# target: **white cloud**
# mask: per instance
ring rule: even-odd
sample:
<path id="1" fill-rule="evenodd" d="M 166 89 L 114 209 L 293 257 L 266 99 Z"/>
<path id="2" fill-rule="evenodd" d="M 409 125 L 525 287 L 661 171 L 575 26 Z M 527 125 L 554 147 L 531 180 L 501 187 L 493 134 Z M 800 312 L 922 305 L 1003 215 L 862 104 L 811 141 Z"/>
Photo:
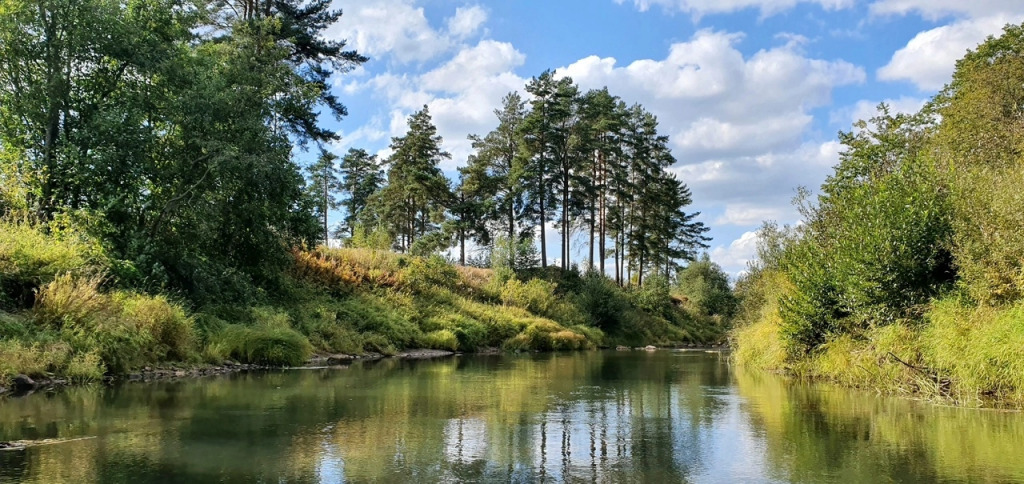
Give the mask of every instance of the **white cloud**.
<path id="1" fill-rule="evenodd" d="M 728 204 L 724 214 L 716 219 L 714 225 L 727 225 L 746 226 L 757 225 L 766 220 L 779 220 L 793 214 L 782 208 L 773 206 L 765 206 L 746 203 L 738 203 L 736 204 Z"/>
<path id="2" fill-rule="evenodd" d="M 400 64 L 430 61 L 458 47 L 461 42 L 479 32 L 488 17 L 486 10 L 479 6 L 458 7 L 443 28 L 432 26 L 426 16 L 423 7 L 416 6 L 417 0 L 335 0 L 334 6 L 343 10 L 343 17 L 328 30 L 328 37 L 347 40 L 348 46 L 372 58 L 387 57 Z"/>
<path id="3" fill-rule="evenodd" d="M 756 258 L 757 231 L 747 231 L 727 246 L 718 246 L 713 249 L 710 254 L 712 259 L 717 263 L 728 273 L 735 278 L 743 271 L 745 270 L 748 262 Z"/>
<path id="4" fill-rule="evenodd" d="M 866 77 L 862 69 L 844 61 L 829 61 L 807 58 L 797 52 L 792 44 L 759 51 L 747 58 L 733 45 L 741 40 L 741 35 L 701 29 L 690 41 L 671 45 L 668 57 L 662 60 L 643 59 L 620 67 L 614 58 L 587 57 L 558 70 L 559 75 L 568 75 L 585 89 L 607 87 L 629 103 L 639 102 L 657 115 L 664 131 L 672 135 L 679 159 L 692 162 L 708 158 L 759 154 L 797 147 L 811 120 L 809 109 L 829 104 L 832 90 L 836 86 L 861 83 Z"/>
<path id="5" fill-rule="evenodd" d="M 389 55 L 400 63 L 429 60 L 448 50 L 451 42 L 444 33 L 437 30 L 430 25 L 422 7 L 416 8 L 410 0 L 335 0 L 335 7 L 343 9 L 343 15 L 339 21 L 329 29 L 328 35 L 333 38 L 346 39 L 349 46 L 370 57 Z"/>
<path id="6" fill-rule="evenodd" d="M 912 13 L 916 13 L 927 19 L 934 20 L 947 16 L 974 17 L 991 16 L 997 14 L 1017 14 L 1024 13 L 1024 4 L 1019 0 L 877 0 L 870 5 L 870 12 L 876 15 L 904 15 Z"/>
<path id="7" fill-rule="evenodd" d="M 1024 13 L 1015 15 L 996 15 L 973 19 L 958 21 L 919 33 L 893 55 L 889 63 L 878 70 L 877 74 L 879 79 L 889 81 L 909 81 L 923 91 L 934 91 L 942 88 L 950 79 L 955 67 L 955 62 L 966 54 L 968 49 L 973 49 L 990 35 L 998 35 L 1006 23 L 1018 23 L 1024 19 Z"/>
<path id="8" fill-rule="evenodd" d="M 369 91 L 373 95 L 386 100 L 390 110 L 390 136 L 402 136 L 407 129 L 406 117 L 427 105 L 440 135 L 444 138 L 443 148 L 452 154 L 452 159 L 442 164 L 442 168 L 450 171 L 464 163 L 471 151 L 471 144 L 466 138 L 468 134 L 485 134 L 497 124 L 493 112 L 508 92 L 522 89 L 526 81 L 513 72 L 525 62 L 527 57 L 508 43 L 484 39 L 474 46 L 464 47 L 448 61 L 433 69 L 418 75 L 381 74 L 359 84 L 355 91 Z"/>
<path id="9" fill-rule="evenodd" d="M 758 9 L 764 17 L 773 15 L 792 8 L 801 3 L 816 4 L 827 10 L 835 10 L 848 8 L 854 5 L 855 0 L 633 0 L 633 4 L 641 11 L 646 11 L 655 6 L 659 6 L 670 12 L 676 11 L 693 15 L 697 18 L 709 14 L 729 13 L 746 9 Z M 627 0 L 615 0 L 616 3 L 622 4 Z"/>
<path id="10" fill-rule="evenodd" d="M 797 186 L 804 186 L 813 189 L 818 187 L 838 162 L 842 146 L 837 140 L 820 143 L 806 143 L 791 151 L 721 159 L 713 159 L 696 163 L 678 165 L 670 169 L 691 188 L 697 209 L 732 204 L 753 204 L 786 213 Z"/>
<path id="11" fill-rule="evenodd" d="M 469 7 L 461 7 L 457 8 L 454 16 L 448 19 L 448 31 L 454 36 L 458 38 L 466 38 L 476 33 L 486 21 L 488 17 L 487 11 L 480 6 L 477 5 Z"/>

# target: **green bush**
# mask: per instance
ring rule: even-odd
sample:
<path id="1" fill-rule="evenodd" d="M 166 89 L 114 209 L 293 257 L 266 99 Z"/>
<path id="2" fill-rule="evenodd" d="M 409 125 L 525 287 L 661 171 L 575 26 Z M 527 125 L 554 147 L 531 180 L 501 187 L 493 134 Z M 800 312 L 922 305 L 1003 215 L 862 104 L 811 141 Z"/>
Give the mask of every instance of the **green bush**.
<path id="1" fill-rule="evenodd" d="M 424 336 L 423 341 L 424 346 L 428 348 L 453 351 L 459 350 L 459 341 L 455 334 L 452 331 L 445 329 L 429 332 Z"/>
<path id="2" fill-rule="evenodd" d="M 738 302 L 729 284 L 728 275 L 705 254 L 701 259 L 692 262 L 684 269 L 679 272 L 677 282 L 677 288 L 680 294 L 686 297 L 690 305 L 704 315 L 721 315 L 725 317 L 731 317 L 735 313 Z"/>
<path id="3" fill-rule="evenodd" d="M 222 352 L 243 363 L 273 366 L 299 366 L 306 362 L 312 353 L 312 347 L 306 338 L 291 328 L 277 325 L 263 325 L 248 327 L 240 325 L 229 325 L 218 337 L 212 348 L 208 347 L 209 352 Z"/>
<path id="4" fill-rule="evenodd" d="M 671 307 L 672 303 L 670 287 L 668 280 L 663 275 L 653 275 L 644 281 L 643 285 L 634 289 L 631 293 L 631 298 L 635 306 L 654 315 L 662 315 Z"/>
<path id="5" fill-rule="evenodd" d="M 504 304 L 522 308 L 539 315 L 545 315 L 551 312 L 559 302 L 555 295 L 556 285 L 539 279 L 532 279 L 525 283 L 516 279 L 509 279 L 501 291 L 501 299 Z"/>
<path id="6" fill-rule="evenodd" d="M 618 329 L 625 312 L 630 308 L 630 303 L 625 294 L 614 281 L 594 270 L 584 275 L 578 291 L 574 296 L 575 306 L 581 309 L 587 316 L 591 324 L 606 331 L 614 331 Z"/>
<path id="7" fill-rule="evenodd" d="M 32 302 L 32 293 L 37 288 L 62 274 L 72 274 L 83 276 L 98 274 L 109 264 L 99 245 L 84 236 L 69 230 L 60 231 L 60 237 L 43 233 L 40 229 L 24 223 L 0 222 L 0 307 L 19 308 L 30 306 Z"/>
<path id="8" fill-rule="evenodd" d="M 935 171 L 922 162 L 908 161 L 901 168 L 857 184 L 850 184 L 823 197 L 801 239 L 792 246 L 785 259 L 784 268 L 791 278 L 795 289 L 782 305 L 783 333 L 790 341 L 793 352 L 805 352 L 824 342 L 830 335 L 897 321 L 912 316 L 919 307 L 951 286 L 955 274 L 950 249 L 952 235 L 951 208 L 947 195 L 936 189 Z"/>
<path id="9" fill-rule="evenodd" d="M 404 281 L 415 290 L 423 292 L 438 287 L 452 289 L 456 288 L 460 279 L 459 273 L 454 266 L 446 262 L 443 258 L 437 255 L 425 258 L 414 257 L 404 272 Z"/>

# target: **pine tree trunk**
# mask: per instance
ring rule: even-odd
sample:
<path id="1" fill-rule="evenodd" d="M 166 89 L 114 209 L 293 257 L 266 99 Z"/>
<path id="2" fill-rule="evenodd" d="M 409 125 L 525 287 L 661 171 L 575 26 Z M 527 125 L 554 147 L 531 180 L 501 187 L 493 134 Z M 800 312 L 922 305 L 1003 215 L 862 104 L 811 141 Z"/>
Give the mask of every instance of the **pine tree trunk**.
<path id="1" fill-rule="evenodd" d="M 547 268 L 546 239 L 546 229 L 545 225 L 546 221 L 545 199 L 543 187 L 543 164 L 542 166 L 538 181 L 539 198 L 540 218 L 541 255 L 542 257 L 542 268 Z"/>
<path id="2" fill-rule="evenodd" d="M 599 223 L 600 227 L 599 234 L 599 259 L 600 272 L 603 276 L 605 272 L 606 246 L 606 198 L 605 194 L 606 188 L 606 172 L 604 164 L 605 159 L 602 152 L 600 156 L 599 171 L 600 182 L 599 189 Z"/>
<path id="3" fill-rule="evenodd" d="M 563 169 L 562 184 L 562 202 L 563 206 L 562 215 L 562 237 L 563 241 L 562 246 L 562 270 L 568 270 L 569 266 L 569 212 L 569 172 L 567 167 Z"/>
<path id="4" fill-rule="evenodd" d="M 465 234 L 464 229 L 460 229 L 459 233 L 460 245 L 460 265 L 464 266 L 466 265 L 465 250 Z"/>

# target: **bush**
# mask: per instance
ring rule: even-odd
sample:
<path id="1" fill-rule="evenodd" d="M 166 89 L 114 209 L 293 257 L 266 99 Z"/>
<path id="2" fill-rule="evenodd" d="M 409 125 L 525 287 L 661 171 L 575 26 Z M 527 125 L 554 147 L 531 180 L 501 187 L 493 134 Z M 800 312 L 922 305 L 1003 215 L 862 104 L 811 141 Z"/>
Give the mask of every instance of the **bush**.
<path id="1" fill-rule="evenodd" d="M 106 371 L 106 367 L 103 362 L 100 354 L 95 351 L 80 354 L 71 359 L 64 373 L 71 382 L 80 383 L 92 382 L 101 380 Z"/>
<path id="2" fill-rule="evenodd" d="M 33 290 L 63 274 L 72 274 L 83 276 L 98 274 L 108 265 L 106 258 L 97 244 L 81 235 L 69 230 L 62 231 L 60 237 L 46 235 L 36 228 L 24 223 L 0 222 L 0 307 L 15 308 L 31 307 Z"/>
<path id="3" fill-rule="evenodd" d="M 728 275 L 705 254 L 701 259 L 692 262 L 678 274 L 677 286 L 679 293 L 686 297 L 692 307 L 704 315 L 720 315 L 728 318 L 734 315 L 737 304 L 737 300 L 729 284 Z"/>
<path id="4" fill-rule="evenodd" d="M 539 255 L 536 247 L 532 239 L 515 240 L 507 237 L 499 237 L 495 242 L 490 257 L 491 267 L 496 270 L 502 269 L 509 270 L 513 272 L 519 272 L 536 267 L 539 262 Z"/>
<path id="5" fill-rule="evenodd" d="M 452 331 L 445 329 L 429 332 L 423 337 L 423 345 L 428 348 L 453 351 L 459 350 L 459 341 L 455 334 Z"/>
<path id="6" fill-rule="evenodd" d="M 460 280 L 460 276 L 456 268 L 439 256 L 435 255 L 427 258 L 415 257 L 404 271 L 404 281 L 413 289 L 421 292 L 436 288 L 442 288 L 453 289 L 457 287 Z"/>
<path id="7" fill-rule="evenodd" d="M 149 296 L 122 293 L 115 296 L 114 303 L 120 306 L 120 316 L 126 323 L 133 324 L 151 334 L 155 342 L 155 347 L 151 349 L 154 359 L 161 361 L 170 359 L 173 360 L 186 361 L 195 356 L 196 338 L 194 320 L 186 315 L 182 307 L 172 304 L 163 296 Z"/>
<path id="8" fill-rule="evenodd" d="M 194 321 L 186 316 L 183 309 L 168 302 L 165 298 L 126 293 L 105 294 L 99 291 L 99 278 L 76 279 L 64 274 L 41 288 L 31 317 L 38 326 L 57 333 L 60 339 L 66 341 L 79 353 L 95 352 L 109 371 L 122 372 L 147 364 L 157 363 L 170 358 L 185 360 L 193 357 L 195 348 Z"/>
<path id="9" fill-rule="evenodd" d="M 72 353 L 72 348 L 65 342 L 43 343 L 34 343 L 11 340 L 0 340 L 0 381 L 8 381 L 18 374 L 25 374 L 31 377 L 39 377 L 51 372 L 60 372 L 65 368 Z"/>
<path id="10" fill-rule="evenodd" d="M 630 308 L 630 302 L 625 295 L 624 291 L 613 281 L 607 277 L 595 271 L 590 271 L 584 275 L 578 291 L 573 298 L 576 306 L 582 310 L 592 325 L 610 332 L 618 329 L 625 312 Z"/>
<path id="11" fill-rule="evenodd" d="M 848 332 L 891 323 L 913 316 L 928 301 L 950 287 L 955 273 L 950 248 L 952 233 L 950 220 L 951 210 L 947 195 L 937 189 L 934 170 L 921 161 L 907 160 L 903 166 L 895 171 L 834 191 L 823 198 L 801 240 L 793 244 L 786 256 L 784 266 L 796 289 L 783 302 L 784 336 L 790 340 L 792 350 L 797 353 L 809 351 L 826 340 L 830 334 Z"/>
<path id="12" fill-rule="evenodd" d="M 664 276 L 658 275 L 653 275 L 644 281 L 643 285 L 634 289 L 631 293 L 631 298 L 635 306 L 654 315 L 664 315 L 671 306 L 672 302 L 668 280 Z"/>
<path id="13" fill-rule="evenodd" d="M 208 352 L 225 352 L 233 358 L 244 363 L 272 366 L 300 366 L 308 360 L 312 352 L 312 347 L 305 337 L 292 329 L 288 327 L 273 325 L 261 325 L 250 327 L 238 325 L 231 325 L 218 336 L 218 340 L 212 348 L 208 346 Z"/>
<path id="14" fill-rule="evenodd" d="M 539 315 L 545 315 L 552 311 L 559 302 L 555 295 L 556 285 L 539 279 L 532 279 L 525 283 L 516 279 L 509 279 L 501 290 L 501 299 L 504 304 L 522 308 Z"/>

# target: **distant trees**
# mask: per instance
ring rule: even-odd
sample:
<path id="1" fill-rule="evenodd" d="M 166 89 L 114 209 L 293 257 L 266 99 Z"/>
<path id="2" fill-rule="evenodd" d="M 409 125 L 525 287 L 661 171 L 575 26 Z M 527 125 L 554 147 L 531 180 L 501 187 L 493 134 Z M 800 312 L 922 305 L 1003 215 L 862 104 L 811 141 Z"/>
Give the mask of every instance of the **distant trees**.
<path id="1" fill-rule="evenodd" d="M 344 191 L 355 194 L 357 185 L 364 189 L 347 204 L 346 224 L 352 228 L 357 216 L 362 223 L 382 226 L 394 236 L 396 250 L 437 251 L 457 246 L 459 263 L 466 264 L 467 243 L 488 248 L 500 240 L 507 246 L 521 246 L 539 236 L 539 265 L 546 267 L 549 260 L 546 224 L 554 223 L 560 235 L 559 269 L 571 268 L 573 235 L 585 231 L 588 248 L 585 267 L 604 273 L 606 261 L 612 259 L 614 279 L 620 284 L 642 285 L 646 277 L 656 275 L 669 279 L 705 245 L 707 228 L 695 219 L 699 213 L 685 211 L 693 201 L 688 187 L 667 170 L 674 162 L 666 137 L 658 133 L 658 119 L 638 104 L 630 107 L 604 89 L 582 93 L 570 78 L 558 78 L 549 70 L 529 82 L 525 88 L 533 97 L 528 102 L 516 93 L 509 93 L 495 112 L 499 125 L 484 136 L 470 135 L 474 152 L 458 172 L 458 181 L 453 187 L 438 166 L 451 155 L 444 152 L 426 106 L 410 117 L 408 134 L 392 139 L 393 155 L 382 163 L 387 167 L 387 183 L 367 182 L 367 173 L 374 172 L 365 152 L 351 150 L 342 163 Z"/>

